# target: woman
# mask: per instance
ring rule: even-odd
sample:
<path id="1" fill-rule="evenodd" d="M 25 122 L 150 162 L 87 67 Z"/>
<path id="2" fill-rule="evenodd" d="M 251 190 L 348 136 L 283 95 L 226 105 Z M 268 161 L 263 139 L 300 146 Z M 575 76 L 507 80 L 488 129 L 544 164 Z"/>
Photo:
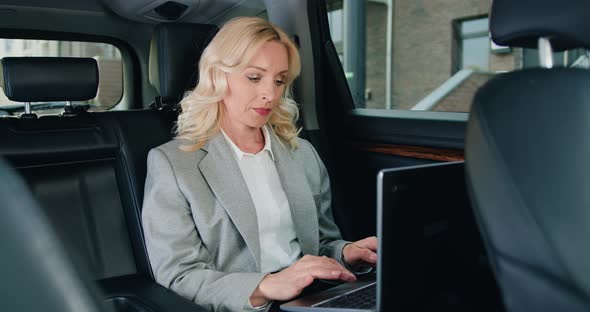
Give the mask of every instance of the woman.
<path id="1" fill-rule="evenodd" d="M 375 265 L 376 238 L 372 237 L 351 244 L 342 240 L 332 217 L 328 176 L 325 167 L 311 144 L 297 137 L 298 132 L 294 123 L 298 115 L 297 106 L 290 97 L 290 86 L 301 70 L 298 50 L 282 30 L 260 18 L 238 18 L 229 22 L 222 28 L 204 51 L 199 64 L 200 82 L 181 102 L 182 110 L 177 123 L 177 138 L 150 151 L 143 209 L 143 225 L 149 257 L 156 281 L 212 311 L 267 310 L 270 302 L 292 299 L 316 279 L 355 281 L 355 276 L 346 268 L 364 264 Z"/>

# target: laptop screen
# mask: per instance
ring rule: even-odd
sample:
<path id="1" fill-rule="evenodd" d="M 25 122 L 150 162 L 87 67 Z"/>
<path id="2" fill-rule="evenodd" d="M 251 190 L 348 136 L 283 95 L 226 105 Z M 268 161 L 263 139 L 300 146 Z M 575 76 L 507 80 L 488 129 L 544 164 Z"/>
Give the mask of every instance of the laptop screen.
<path id="1" fill-rule="evenodd" d="M 438 289 L 435 285 L 438 279 L 431 279 L 440 271 L 448 270 L 454 260 L 445 255 L 447 244 L 451 244 L 450 231 L 453 215 L 470 214 L 470 207 L 466 192 L 463 162 L 444 163 L 381 170 L 377 177 L 377 233 L 379 238 L 378 293 L 378 311 L 393 311 L 399 308 L 415 307 L 428 298 Z M 418 225 L 421 220 L 423 227 L 423 240 L 419 235 Z M 419 302 L 412 302 L 411 298 L 417 298 Z"/>
<path id="2" fill-rule="evenodd" d="M 351 303 L 332 305 L 345 295 L 349 295 L 373 282 L 372 275 L 366 276 L 353 283 L 346 283 L 322 292 L 309 295 L 292 301 L 281 306 L 283 311 L 315 311 L 317 305 L 326 311 L 339 311 L 343 309 L 358 311 L 390 311 L 436 310 L 439 303 L 435 297 L 454 283 L 453 279 L 461 280 L 461 276 L 468 272 L 465 261 L 475 249 L 469 245 L 470 240 L 479 243 L 479 236 L 471 215 L 471 211 L 466 193 L 463 162 L 454 162 L 380 170 L 377 176 L 377 234 L 378 238 L 377 293 L 377 305 L 366 309 L 355 309 Z M 423 238 L 420 237 L 419 225 L 421 221 L 423 228 Z M 330 301 L 329 308 L 324 305 Z"/>

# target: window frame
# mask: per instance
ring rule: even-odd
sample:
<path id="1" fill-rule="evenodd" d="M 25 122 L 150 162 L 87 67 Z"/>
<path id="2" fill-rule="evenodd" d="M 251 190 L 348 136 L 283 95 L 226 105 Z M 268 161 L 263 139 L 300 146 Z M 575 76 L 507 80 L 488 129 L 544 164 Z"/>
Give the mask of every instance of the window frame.
<path id="1" fill-rule="evenodd" d="M 453 75 L 463 68 L 463 45 L 464 39 L 462 32 L 462 24 L 466 22 L 478 20 L 487 18 L 489 21 L 489 14 L 480 14 L 482 15 L 477 15 L 455 19 L 451 21 L 452 29 L 452 37 L 451 60 L 451 76 Z M 489 42 L 489 30 L 487 31 Z"/>

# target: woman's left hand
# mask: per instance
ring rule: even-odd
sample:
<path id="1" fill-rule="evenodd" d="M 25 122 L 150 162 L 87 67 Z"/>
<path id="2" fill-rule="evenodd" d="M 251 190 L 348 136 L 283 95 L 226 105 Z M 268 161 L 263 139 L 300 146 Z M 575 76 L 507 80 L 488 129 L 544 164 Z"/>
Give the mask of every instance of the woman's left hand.
<path id="1" fill-rule="evenodd" d="M 375 266 L 377 262 L 377 240 L 375 236 L 372 236 L 346 245 L 343 249 L 343 257 L 347 264 L 352 268 L 356 268 L 364 266 Z"/>

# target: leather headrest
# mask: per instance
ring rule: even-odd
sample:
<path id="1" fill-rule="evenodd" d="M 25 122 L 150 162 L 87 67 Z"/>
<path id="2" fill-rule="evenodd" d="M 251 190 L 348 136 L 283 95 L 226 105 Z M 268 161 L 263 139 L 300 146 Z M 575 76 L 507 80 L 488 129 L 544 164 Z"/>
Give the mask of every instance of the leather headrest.
<path id="1" fill-rule="evenodd" d="M 20 102 L 79 101 L 92 99 L 97 95 L 98 81 L 98 68 L 96 60 L 89 58 L 47 57 L 6 57 L 1 60 L 4 83 L 4 91 L 9 100 Z"/>
<path id="2" fill-rule="evenodd" d="M 555 51 L 561 51 L 576 48 L 590 48 L 590 32 L 588 32 L 590 21 L 587 16 L 590 11 L 590 1 L 586 0 L 493 0 L 490 18 L 490 29 L 493 41 L 497 44 L 516 47 L 536 48 L 538 44 L 538 38 L 543 37 L 549 38 Z"/>
<path id="3" fill-rule="evenodd" d="M 149 61 L 149 76 L 150 82 L 156 89 L 165 101 L 171 101 L 175 102 L 180 100 L 185 91 L 192 89 L 196 84 L 198 80 L 198 63 L 203 51 L 218 29 L 215 25 L 196 24 L 164 23 L 156 26 L 151 42 Z"/>

